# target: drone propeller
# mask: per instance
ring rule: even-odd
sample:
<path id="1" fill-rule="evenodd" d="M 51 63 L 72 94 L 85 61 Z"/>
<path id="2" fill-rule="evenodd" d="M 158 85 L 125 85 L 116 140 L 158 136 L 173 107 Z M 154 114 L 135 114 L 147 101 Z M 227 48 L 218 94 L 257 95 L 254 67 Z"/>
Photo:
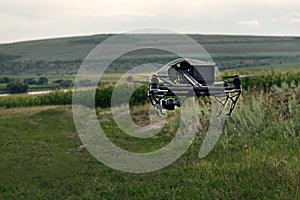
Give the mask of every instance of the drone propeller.
<path id="1" fill-rule="evenodd" d="M 220 82 L 215 82 L 212 84 L 217 85 L 221 85 L 222 84 L 223 86 L 224 82 L 224 81 L 218 81 Z M 226 81 L 228 83 L 233 83 L 233 81 Z"/>
<path id="2" fill-rule="evenodd" d="M 228 76 L 223 76 L 221 77 L 226 79 L 227 78 L 235 78 L 237 76 L 240 78 L 245 78 L 256 77 L 259 75 L 232 75 Z"/>
<path id="3" fill-rule="evenodd" d="M 133 83 L 148 84 L 149 84 L 149 80 L 148 82 L 149 77 L 144 76 L 140 76 L 135 74 L 132 76 L 128 76 L 126 79 L 127 82 Z M 147 78 L 147 80 L 144 79 Z"/>
<path id="4" fill-rule="evenodd" d="M 150 74 L 134 74 L 130 75 L 127 75 L 132 77 L 135 78 L 150 78 L 154 75 Z"/>

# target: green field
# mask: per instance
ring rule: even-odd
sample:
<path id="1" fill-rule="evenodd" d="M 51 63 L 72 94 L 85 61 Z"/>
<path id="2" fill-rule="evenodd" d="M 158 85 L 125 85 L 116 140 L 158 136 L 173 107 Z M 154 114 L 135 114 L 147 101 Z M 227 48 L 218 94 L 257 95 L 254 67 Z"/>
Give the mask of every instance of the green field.
<path id="1" fill-rule="evenodd" d="M 285 64 L 269 65 L 257 66 L 245 67 L 241 67 L 233 69 L 228 69 L 224 72 L 234 74 L 236 73 L 241 74 L 249 73 L 256 74 L 269 74 L 273 72 L 279 72 L 283 73 L 290 72 L 296 72 L 300 70 L 300 63 L 288 63 L 290 64 Z"/>
<path id="2" fill-rule="evenodd" d="M 6 84 L 0 84 L 0 94 L 4 94 L 8 93 L 8 91 L 6 87 Z"/>
<path id="3" fill-rule="evenodd" d="M 64 38 L 22 42 L 10 44 L 0 44 L 0 75 L 37 76 L 57 76 L 61 77 L 66 76 L 75 76 L 79 67 L 89 52 L 101 42 L 113 35 L 96 35 L 92 36 L 88 36 Z M 300 63 L 300 41 L 299 37 L 274 37 L 250 36 L 205 35 L 193 34 L 195 35 L 188 35 L 204 47 L 218 65 L 220 69 L 230 69 L 240 67 L 246 67 L 268 65 L 277 65 L 293 63 Z M 112 64 L 109 69 L 108 73 L 121 73 L 141 64 L 150 63 L 160 63 L 165 64 L 178 57 L 177 56 L 160 50 L 146 49 L 147 50 L 132 52 L 123 56 Z M 115 48 L 119 48 L 118 43 Z"/>
<path id="4" fill-rule="evenodd" d="M 109 168 L 94 158 L 80 140 L 75 127 L 72 112 L 72 92 L 57 91 L 49 94 L 34 96 L 23 94 L 0 98 L 0 199 L 223 199 L 300 199 L 300 41 L 299 37 L 226 36 L 218 35 L 190 35 L 210 53 L 223 75 L 244 74 L 252 74 L 260 76 L 243 79 L 244 89 L 237 106 L 231 116 L 226 117 L 226 122 L 221 136 L 215 147 L 206 158 L 200 159 L 198 154 L 207 130 L 210 118 L 210 100 L 203 98 L 198 101 L 200 108 L 198 132 L 202 135 L 197 135 L 187 152 L 180 158 L 169 166 L 157 171 L 140 174 L 125 173 Z M 77 70 L 86 55 L 99 43 L 111 35 L 97 35 L 91 36 L 43 40 L 0 45 L 0 78 L 5 76 L 17 80 L 47 76 L 49 83 L 61 79 L 74 81 Z M 154 136 L 146 139 L 132 137 L 122 131 L 115 122 L 110 107 L 110 98 L 114 83 L 129 69 L 140 64 L 155 61 L 164 63 L 175 57 L 164 52 L 158 56 L 156 51 L 147 50 L 122 57 L 112 64 L 111 70 L 104 74 L 96 91 L 96 112 L 99 122 L 105 133 L 113 143 L 124 149 L 134 152 L 147 152 L 157 150 L 170 142 L 177 130 L 180 118 L 180 108 L 168 113 L 167 122 L 161 131 Z M 145 87 L 134 94 L 130 110 L 133 121 L 142 126 L 150 123 Z M 47 90 L 52 87 L 48 85 L 31 85 L 29 91 Z M 133 81 L 149 81 L 147 78 L 132 75 Z M 6 84 L 0 84 L 0 94 L 7 93 Z M 125 87 L 123 93 L 129 89 Z"/>
<path id="5" fill-rule="evenodd" d="M 222 136 L 213 150 L 205 159 L 198 159 L 198 154 L 203 137 L 195 139 L 188 151 L 178 160 L 169 166 L 159 171 L 141 174 L 132 174 L 117 171 L 105 166 L 90 155 L 79 139 L 73 122 L 71 107 L 67 106 L 56 106 L 9 109 L 0 109 L 0 118 L 1 136 L 0 143 L 0 199 L 7 199 L 300 199 L 300 191 L 299 157 L 300 133 L 300 111 L 299 107 L 300 87 L 292 89 L 274 87 L 271 92 L 266 93 L 262 91 L 252 92 L 244 92 L 242 98 L 232 116 L 228 117 Z M 162 131 L 155 136 L 148 139 L 138 139 L 124 134 L 114 123 L 110 109 L 96 109 L 100 124 L 111 141 L 122 148 L 136 152 L 152 151 L 165 145 L 171 140 L 176 129 L 176 117 L 179 111 L 172 113 Z M 132 111 L 132 118 L 139 124 L 146 124 L 148 106 L 137 106 Z M 209 118 L 208 108 L 200 107 L 205 111 L 201 117 L 201 124 L 200 131 L 204 131 Z"/>

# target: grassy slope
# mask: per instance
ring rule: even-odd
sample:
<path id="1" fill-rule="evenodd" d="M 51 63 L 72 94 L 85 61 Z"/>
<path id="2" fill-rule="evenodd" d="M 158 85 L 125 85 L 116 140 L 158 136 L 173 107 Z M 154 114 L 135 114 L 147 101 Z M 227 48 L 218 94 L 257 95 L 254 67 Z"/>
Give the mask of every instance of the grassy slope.
<path id="1" fill-rule="evenodd" d="M 16 74 L 20 75 L 33 74 L 60 75 L 74 75 L 81 62 L 94 47 L 102 41 L 112 35 L 97 35 L 91 36 L 64 38 L 23 42 L 11 44 L 4 44 L 0 45 L 0 55 L 12 55 L 12 57 L 4 58 L 2 62 L 18 62 L 20 66 L 10 65 L 5 64 L 1 69 L 2 75 L 7 74 L 11 75 Z M 300 39 L 296 37 L 269 37 L 247 36 L 234 36 L 212 35 L 189 35 L 202 45 L 219 65 L 220 68 L 273 64 L 284 63 L 299 62 L 300 58 Z M 149 55 L 138 55 L 140 60 L 136 63 L 132 61 L 124 64 L 132 67 L 150 60 Z M 123 60 L 121 64 L 117 64 L 115 72 L 119 72 L 123 70 L 118 65 L 124 65 Z M 54 62 L 59 60 L 59 64 Z M 18 56 L 13 60 L 14 56 Z M 30 62 L 25 64 L 23 62 Z"/>
<path id="2" fill-rule="evenodd" d="M 243 97 L 244 102 L 228 122 L 221 139 L 209 156 L 202 160 L 197 157 L 201 142 L 195 142 L 187 153 L 173 164 L 159 171 L 146 174 L 129 174 L 116 171 L 109 168 L 97 161 L 83 148 L 75 129 L 71 111 L 69 107 L 48 107 L 5 109 L 0 109 L 0 199 L 48 199 L 77 199 L 87 198 L 96 199 L 102 198 L 107 199 L 171 199 L 271 199 L 300 199 L 299 151 L 299 113 L 290 120 L 277 116 L 276 109 L 272 115 L 259 115 L 260 111 L 269 112 L 270 108 L 261 105 L 249 111 L 249 107 L 243 107 L 251 104 L 253 98 L 260 95 L 255 94 L 251 97 Z M 234 37 L 226 36 L 202 36 L 198 40 L 203 42 L 206 49 L 218 57 L 223 58 L 230 56 L 263 56 L 268 55 L 287 56 L 297 54 L 300 40 L 293 38 Z M 19 55 L 23 56 L 19 60 L 33 59 L 64 60 L 80 59 L 102 39 L 100 35 L 91 37 L 59 39 L 30 42 L 0 46 L 0 53 Z M 156 149 L 170 141 L 170 129 L 166 129 L 155 140 L 145 141 L 141 146 L 141 141 L 121 135 L 119 130 L 112 121 L 112 116 L 105 111 L 99 110 L 99 117 L 105 124 L 106 130 L 112 141 L 124 148 L 134 151 L 145 151 L 151 149 Z M 277 107 L 281 108 L 285 95 L 280 94 L 266 101 L 272 108 Z M 242 114 L 249 116 L 248 121 L 236 120 Z M 297 133 L 298 137 L 287 135 Z M 299 111 L 299 107 L 293 110 Z"/>
<path id="3" fill-rule="evenodd" d="M 61 60 L 65 61 L 69 60 L 84 59 L 88 52 L 94 48 L 98 44 L 111 35 L 96 35 L 94 36 L 88 36 L 64 38 L 43 40 L 31 41 L 0 45 L 0 54 L 15 55 L 21 56 L 21 59 L 28 60 L 44 60 L 48 61 Z M 213 35 L 189 35 L 194 39 L 203 45 L 206 50 L 213 55 L 227 56 L 233 53 L 238 56 L 245 55 L 250 55 L 265 54 L 269 53 L 270 55 L 279 54 L 299 54 L 299 49 L 300 39 L 295 37 L 272 37 L 250 36 L 235 36 Z"/>
<path id="4" fill-rule="evenodd" d="M 0 125 L 1 129 L 0 140 L 0 198 L 5 199 L 9 198 L 14 199 L 44 199 L 48 198 L 55 199 L 80 199 L 84 198 L 95 199 L 188 199 L 299 199 L 299 147 L 299 140 L 291 137 L 284 137 L 281 132 L 254 134 L 240 132 L 233 134 L 229 127 L 215 148 L 206 159 L 200 160 L 197 156 L 200 146 L 200 142 L 195 142 L 187 153 L 173 164 L 159 171 L 143 174 L 131 174 L 115 171 L 96 161 L 82 146 L 75 129 L 71 111 L 69 107 L 39 107 L 32 108 L 0 110 Z M 116 143 L 126 149 L 140 151 L 153 145 L 157 148 L 170 140 L 166 130 L 151 142 L 138 145 L 139 140 L 122 136 L 113 123 L 111 123 L 112 117 L 106 110 L 98 110 L 100 121 L 105 124 L 107 135 Z M 232 139 L 227 138 L 229 133 Z"/>
<path id="5" fill-rule="evenodd" d="M 43 40 L 30 41 L 8 44 L 4 44 L 0 45 L 0 53 L 8 55 L 17 55 L 21 56 L 20 60 L 39 60 L 52 61 L 59 60 L 66 61 L 70 60 L 83 59 L 86 55 L 97 43 L 92 43 L 87 41 L 90 37 L 73 37 L 71 38 L 63 38 Z M 99 42 L 108 37 L 107 35 L 96 36 L 92 37 L 93 39 Z M 80 40 L 77 44 L 77 40 Z M 85 40 L 82 42 L 80 41 Z"/>

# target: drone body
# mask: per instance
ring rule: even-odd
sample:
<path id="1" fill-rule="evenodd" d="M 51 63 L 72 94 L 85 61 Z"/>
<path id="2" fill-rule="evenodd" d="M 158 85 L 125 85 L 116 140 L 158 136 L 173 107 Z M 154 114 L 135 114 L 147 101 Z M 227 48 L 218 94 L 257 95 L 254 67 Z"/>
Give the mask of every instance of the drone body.
<path id="1" fill-rule="evenodd" d="M 215 77 L 215 70 L 216 66 L 215 63 L 208 62 L 190 59 L 188 58 L 180 58 L 167 64 L 158 71 L 157 75 L 153 75 L 150 82 L 148 90 L 148 97 L 153 107 L 158 115 L 163 115 L 162 109 L 173 110 L 177 107 L 181 107 L 182 103 L 181 97 L 189 96 L 193 96 L 197 99 L 206 96 L 214 96 L 221 105 L 218 115 L 221 115 L 229 99 L 231 103 L 228 115 L 230 115 L 237 102 L 241 92 L 241 82 L 238 75 L 234 76 L 231 87 L 228 82 L 224 81 L 222 86 L 213 86 Z"/>

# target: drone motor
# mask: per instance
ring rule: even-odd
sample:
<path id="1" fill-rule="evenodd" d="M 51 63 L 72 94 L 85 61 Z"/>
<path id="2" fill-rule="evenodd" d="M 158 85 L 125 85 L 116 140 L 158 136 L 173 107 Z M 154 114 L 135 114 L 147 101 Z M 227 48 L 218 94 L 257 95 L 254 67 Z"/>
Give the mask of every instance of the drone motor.
<path id="1" fill-rule="evenodd" d="M 172 98 L 167 98 L 169 99 L 161 100 L 161 104 L 164 109 L 169 110 L 174 110 L 175 108 L 175 106 L 180 107 L 181 107 L 181 104 L 179 100 L 176 100 Z"/>

